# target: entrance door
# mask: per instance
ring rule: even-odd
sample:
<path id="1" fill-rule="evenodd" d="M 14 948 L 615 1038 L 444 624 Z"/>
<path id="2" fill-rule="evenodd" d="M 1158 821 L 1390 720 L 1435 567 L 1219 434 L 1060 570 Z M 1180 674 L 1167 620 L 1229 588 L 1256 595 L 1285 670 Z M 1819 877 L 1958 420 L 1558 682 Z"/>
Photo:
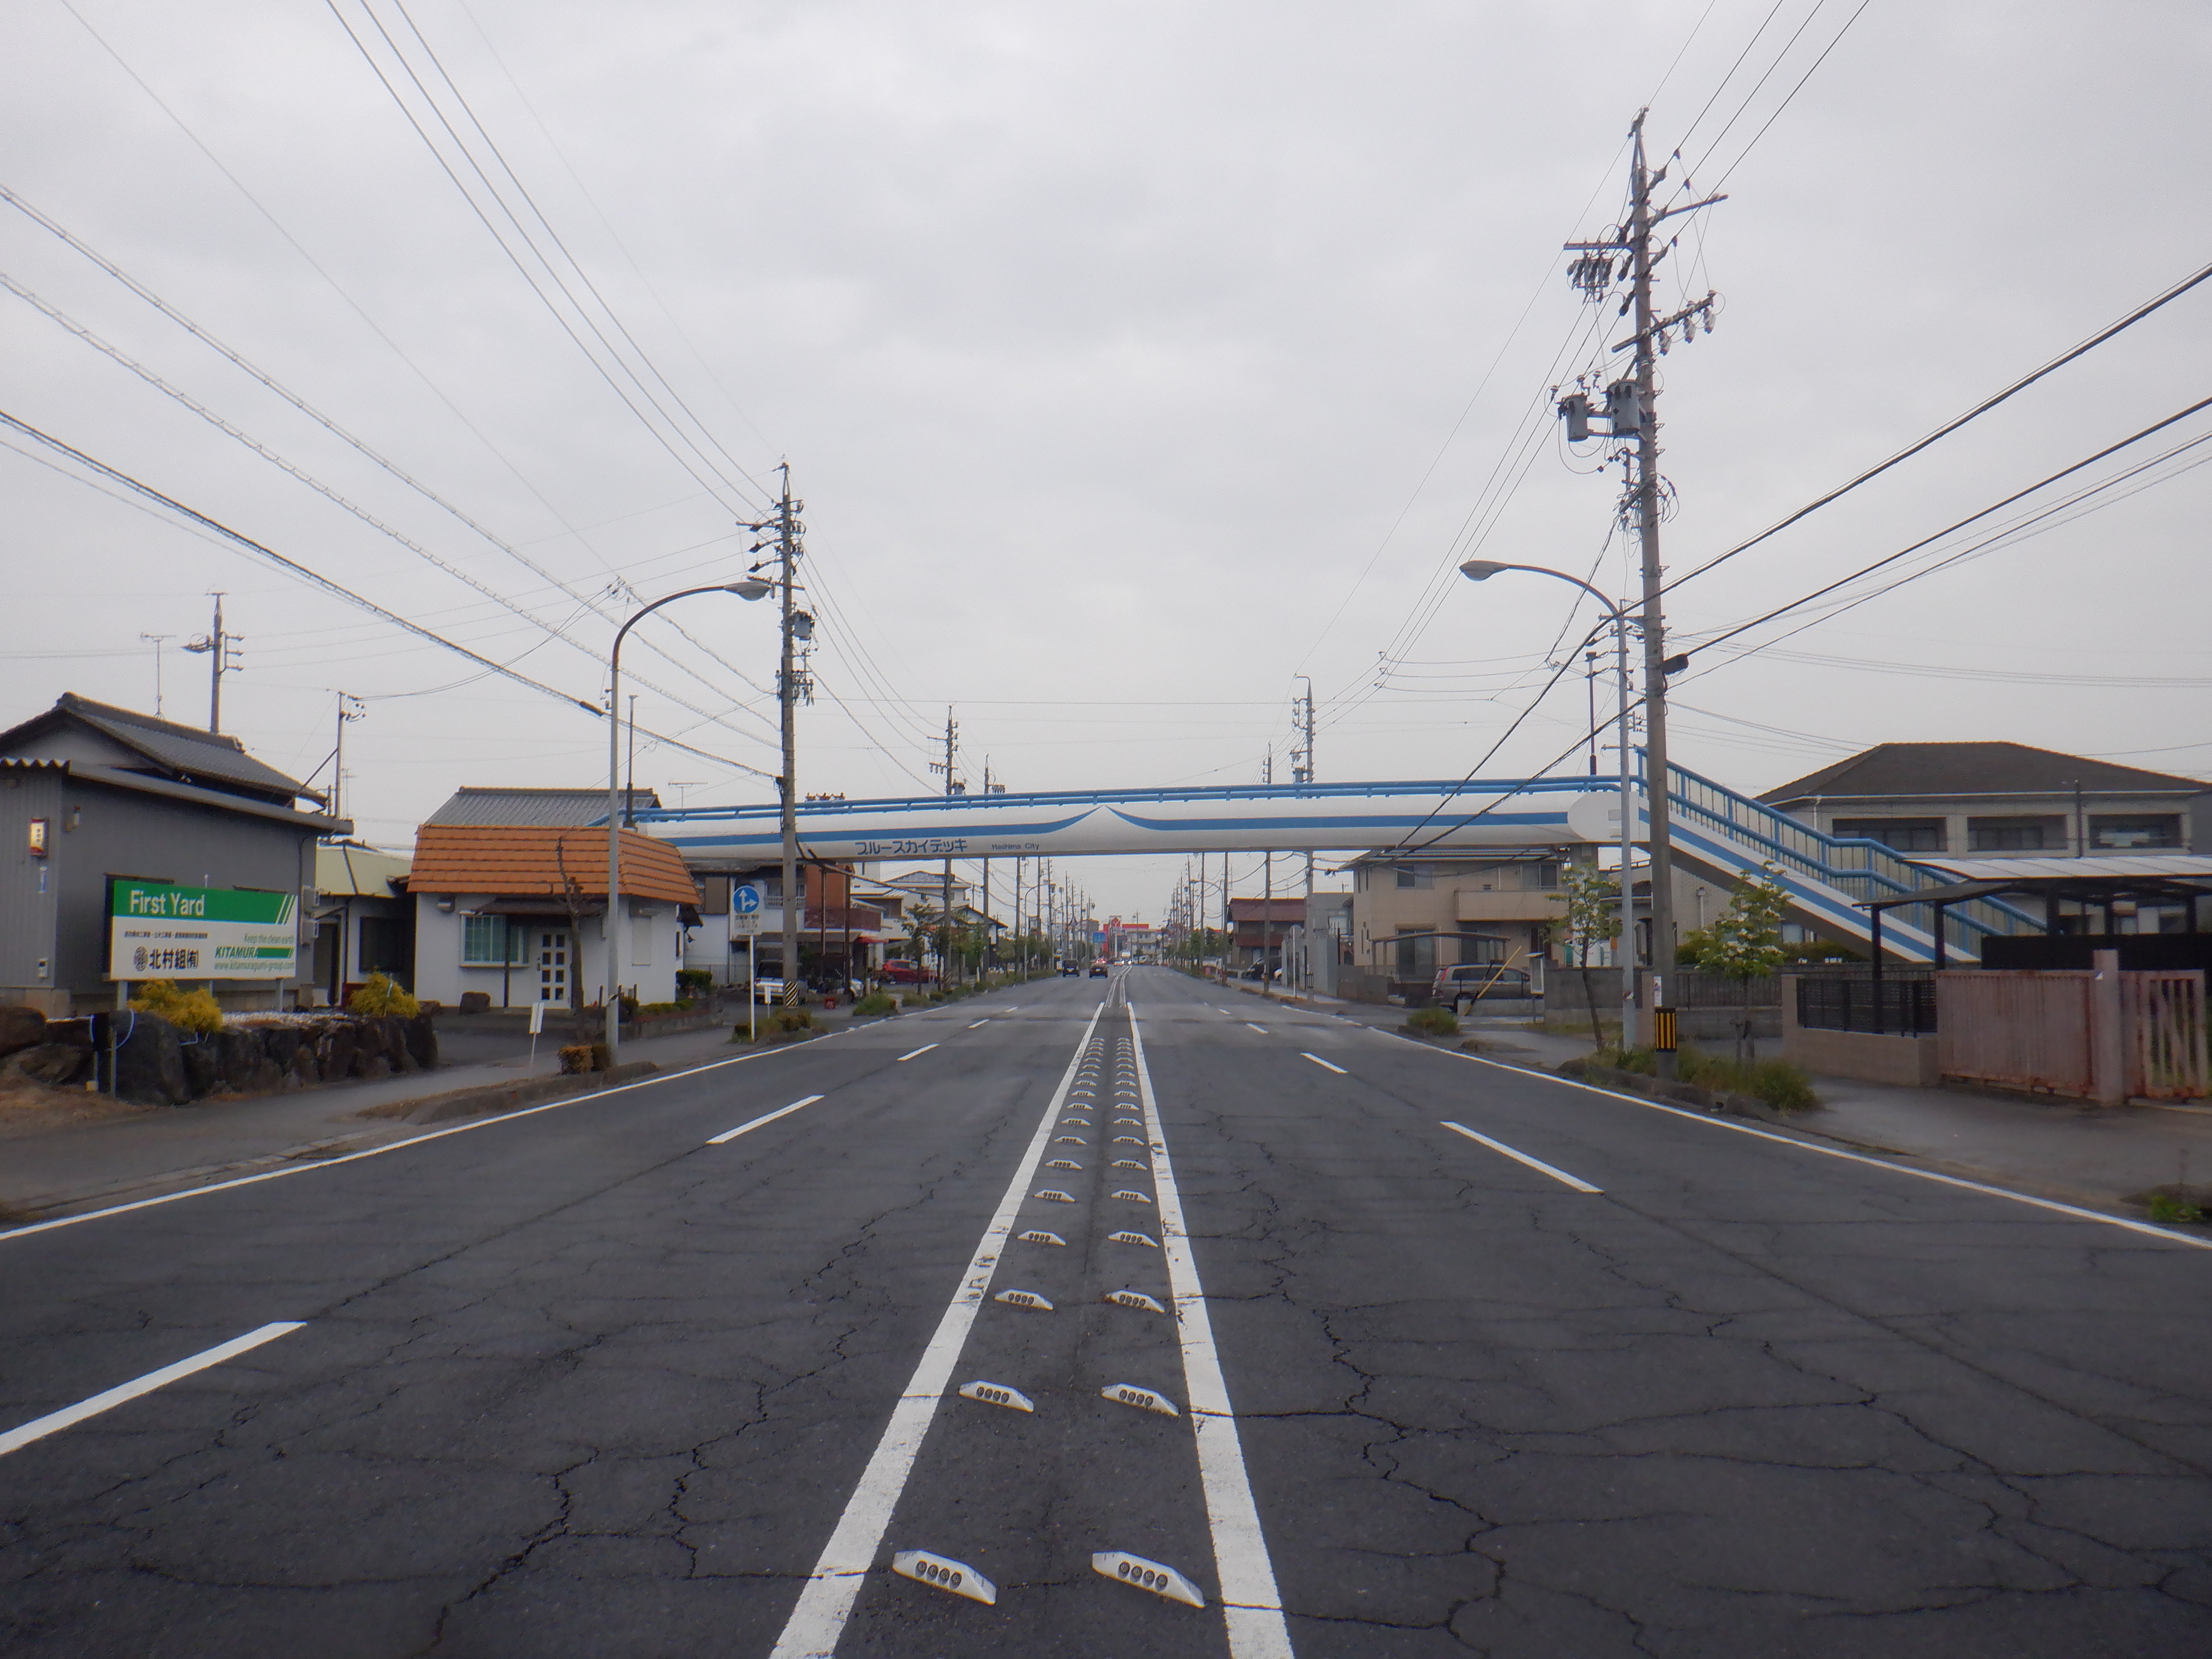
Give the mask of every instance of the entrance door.
<path id="1" fill-rule="evenodd" d="M 569 935 L 566 929 L 543 929 L 538 933 L 538 957 L 540 977 L 538 1000 L 542 1002 L 566 1006 L 569 1000 Z"/>

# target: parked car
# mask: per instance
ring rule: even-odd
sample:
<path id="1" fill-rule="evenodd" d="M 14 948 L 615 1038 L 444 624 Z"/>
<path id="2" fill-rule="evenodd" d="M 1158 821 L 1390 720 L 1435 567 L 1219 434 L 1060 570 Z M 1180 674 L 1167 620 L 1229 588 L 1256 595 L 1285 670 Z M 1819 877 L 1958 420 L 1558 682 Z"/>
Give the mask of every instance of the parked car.
<path id="1" fill-rule="evenodd" d="M 927 968 L 906 959 L 891 958 L 884 960 L 880 976 L 888 982 L 902 985 L 925 985 L 933 981 L 934 975 Z"/>
<path id="2" fill-rule="evenodd" d="M 1461 997 L 1507 999 L 1527 999 L 1540 994 L 1533 990 L 1531 976 L 1527 970 L 1496 964 L 1463 964 L 1438 970 L 1430 990 L 1434 1001 L 1448 1007 Z"/>

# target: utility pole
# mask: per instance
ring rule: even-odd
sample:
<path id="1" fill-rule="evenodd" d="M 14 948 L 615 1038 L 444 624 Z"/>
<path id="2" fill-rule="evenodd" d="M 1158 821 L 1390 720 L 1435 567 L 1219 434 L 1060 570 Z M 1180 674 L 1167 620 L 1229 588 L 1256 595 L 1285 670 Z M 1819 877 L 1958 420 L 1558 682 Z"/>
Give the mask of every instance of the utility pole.
<path id="1" fill-rule="evenodd" d="M 239 638 L 225 632 L 222 604 L 225 592 L 210 591 L 215 604 L 210 633 L 185 643 L 185 651 L 210 656 L 210 696 L 209 729 L 211 733 L 221 732 L 221 683 L 225 673 L 240 671 Z"/>
<path id="2" fill-rule="evenodd" d="M 1272 923 L 1272 872 L 1273 856 L 1271 848 L 1264 852 L 1263 902 L 1261 928 L 1260 970 L 1260 986 L 1263 998 L 1270 994 L 1271 977 L 1270 963 Z M 1272 745 L 1267 751 L 1264 765 L 1263 782 L 1272 786 Z"/>
<path id="3" fill-rule="evenodd" d="M 347 725 L 365 716 L 365 703 L 361 700 L 340 690 L 336 694 L 337 698 L 333 779 L 329 805 L 329 817 L 338 818 L 343 817 L 343 790 L 344 776 L 343 760 L 343 733 Z M 356 706 L 350 711 L 348 707 L 349 702 Z"/>
<path id="4" fill-rule="evenodd" d="M 1310 988 L 1311 951 L 1311 901 L 1314 890 L 1315 854 L 1310 850 L 1304 855 L 1304 907 L 1301 916 L 1298 983 L 1301 989 Z M 1303 746 L 1296 758 L 1295 781 L 1304 785 L 1316 781 L 1314 706 L 1310 676 L 1301 676 L 1307 686 L 1303 697 Z"/>
<path id="5" fill-rule="evenodd" d="M 778 780 L 781 836 L 781 971 L 786 1001 L 795 1002 L 799 975 L 799 937 L 803 920 L 799 891 L 799 848 L 796 825 L 795 709 L 801 698 L 811 702 L 811 683 L 798 647 L 811 641 L 815 618 L 795 605 L 797 565 L 803 557 L 804 503 L 792 495 L 788 463 L 777 468 L 782 476 L 781 489 L 773 518 L 744 526 L 763 538 L 750 550 L 772 550 L 769 557 L 749 568 L 755 576 L 769 563 L 776 564 L 781 611 L 779 672 L 777 681 L 781 750 L 781 775 Z"/>
<path id="6" fill-rule="evenodd" d="M 142 633 L 138 636 L 142 642 L 151 642 L 155 648 L 156 675 L 156 717 L 163 717 L 162 651 L 163 642 L 176 636 L 167 634 Z"/>
<path id="7" fill-rule="evenodd" d="M 1658 471 L 1656 358 L 1666 352 L 1675 332 L 1686 342 L 1712 327 L 1716 295 L 1710 293 L 1664 319 L 1654 316 L 1652 273 L 1673 247 L 1654 250 L 1655 232 L 1664 221 L 1728 199 L 1721 195 L 1656 210 L 1651 194 L 1669 170 L 1646 167 L 1643 110 L 1632 125 L 1629 217 L 1597 242 L 1565 245 L 1579 257 L 1569 264 L 1570 281 L 1593 303 L 1610 299 L 1618 274 L 1630 284 L 1620 310 L 1634 317 L 1635 332 L 1614 349 L 1634 348 L 1632 374 L 1606 385 L 1605 432 L 1628 473 L 1620 512 L 1625 526 L 1632 523 L 1638 536 L 1643 591 L 1640 622 L 1644 653 L 1645 787 L 1651 893 L 1651 957 L 1655 1010 L 1664 1005 L 1665 981 L 1675 971 L 1665 695 L 1666 675 L 1682 667 L 1686 659 L 1668 657 L 1664 636 L 1660 535 L 1664 483 Z M 1586 392 L 1578 390 L 1558 403 L 1571 442 L 1591 437 L 1594 411 Z M 1662 1076 L 1674 1076 L 1674 1054 L 1671 1048 L 1657 1056 Z"/>
<path id="8" fill-rule="evenodd" d="M 944 860 L 941 882 L 940 943 L 939 956 L 940 983 L 949 985 L 951 963 L 952 860 L 949 854 Z M 929 769 L 944 773 L 945 794 L 949 798 L 965 790 L 956 783 L 955 769 L 957 727 L 949 704 L 944 736 L 945 757 L 943 763 L 930 762 Z"/>
<path id="9" fill-rule="evenodd" d="M 635 712 L 636 695 L 629 696 L 629 721 L 627 735 L 627 757 L 623 822 L 625 828 L 635 828 Z"/>

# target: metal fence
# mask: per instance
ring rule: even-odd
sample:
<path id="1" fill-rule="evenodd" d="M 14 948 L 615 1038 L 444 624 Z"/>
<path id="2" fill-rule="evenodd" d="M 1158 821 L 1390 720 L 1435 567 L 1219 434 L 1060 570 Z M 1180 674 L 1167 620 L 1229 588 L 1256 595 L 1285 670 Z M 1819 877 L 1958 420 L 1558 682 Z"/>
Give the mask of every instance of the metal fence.
<path id="1" fill-rule="evenodd" d="M 1939 1030 L 1935 974 L 1931 971 L 1887 970 L 1879 980 L 1868 974 L 1806 975 L 1796 980 L 1796 1022 L 1800 1028 L 1911 1036 L 1928 1035 Z"/>

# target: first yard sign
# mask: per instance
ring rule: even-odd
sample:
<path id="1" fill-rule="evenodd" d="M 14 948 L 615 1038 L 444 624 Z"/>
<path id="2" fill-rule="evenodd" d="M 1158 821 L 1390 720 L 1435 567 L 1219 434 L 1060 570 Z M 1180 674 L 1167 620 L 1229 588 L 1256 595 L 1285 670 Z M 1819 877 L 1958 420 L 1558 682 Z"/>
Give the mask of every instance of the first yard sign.
<path id="1" fill-rule="evenodd" d="M 131 981 L 160 979 L 202 980 L 289 980 L 296 974 L 298 896 L 294 893 L 177 886 L 116 879 L 111 888 L 109 980 Z"/>

